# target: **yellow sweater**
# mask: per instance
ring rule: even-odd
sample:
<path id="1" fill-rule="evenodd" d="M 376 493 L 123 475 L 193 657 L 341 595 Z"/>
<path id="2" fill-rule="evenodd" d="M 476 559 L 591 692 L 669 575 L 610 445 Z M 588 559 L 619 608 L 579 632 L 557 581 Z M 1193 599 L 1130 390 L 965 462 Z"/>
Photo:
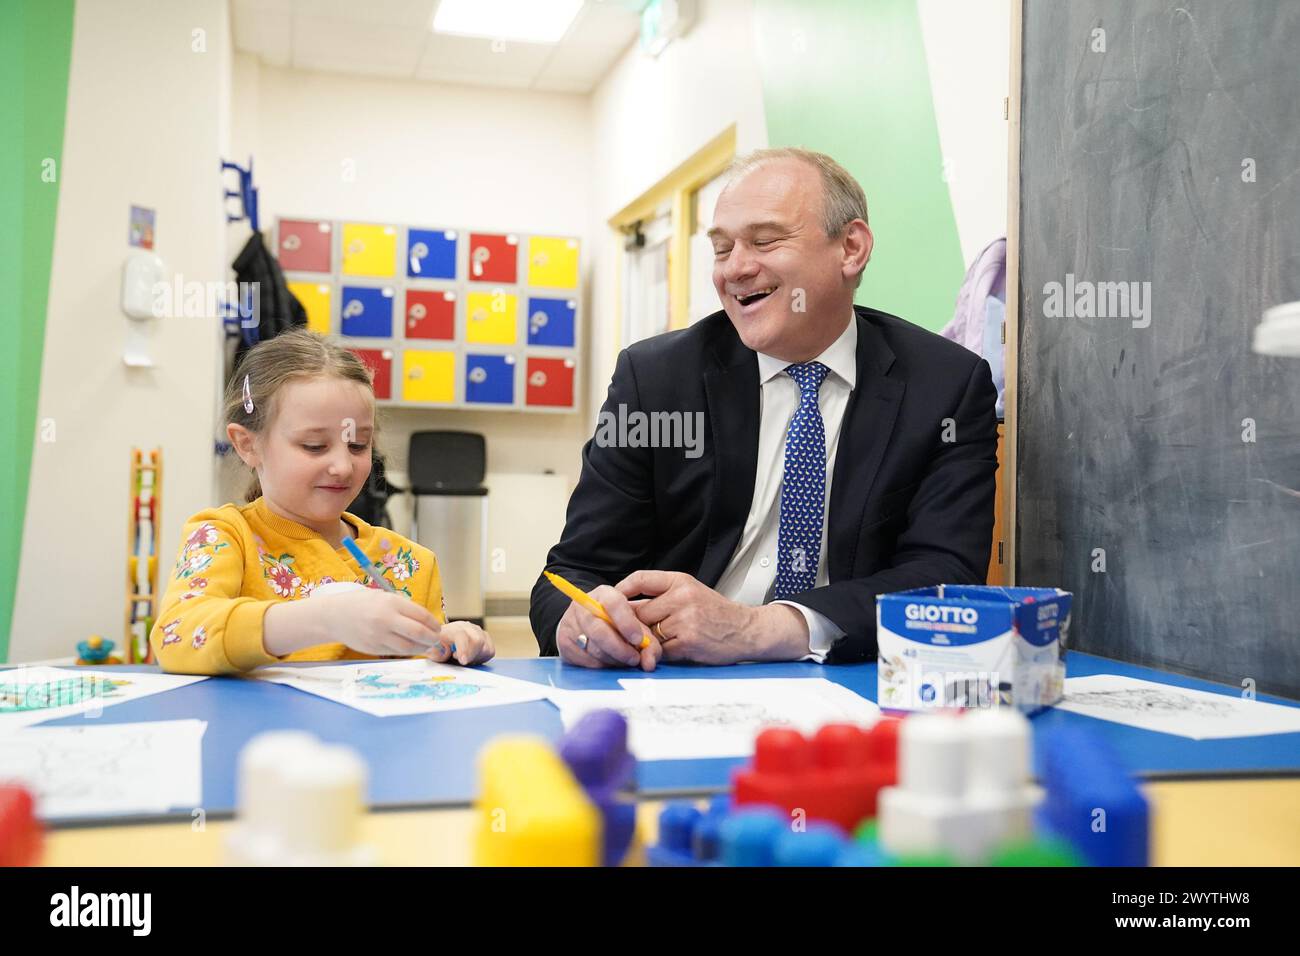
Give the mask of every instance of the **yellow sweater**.
<path id="1" fill-rule="evenodd" d="M 332 581 L 359 582 L 378 588 L 361 570 L 345 548 L 333 549 L 316 531 L 270 512 L 262 497 L 245 506 L 228 505 L 199 512 L 185 524 L 180 552 L 158 611 L 150 639 L 157 660 L 166 672 L 205 675 L 237 673 L 281 661 L 314 661 L 368 658 L 339 642 L 305 648 L 280 658 L 267 654 L 263 644 L 263 616 L 274 603 L 306 599 L 317 586 Z M 371 560 L 380 560 L 388 569 L 382 574 L 397 589 L 430 610 L 440 622 L 446 623 L 441 584 L 434 553 L 392 531 L 374 527 L 346 512 L 342 519 L 356 529 L 356 542 Z"/>

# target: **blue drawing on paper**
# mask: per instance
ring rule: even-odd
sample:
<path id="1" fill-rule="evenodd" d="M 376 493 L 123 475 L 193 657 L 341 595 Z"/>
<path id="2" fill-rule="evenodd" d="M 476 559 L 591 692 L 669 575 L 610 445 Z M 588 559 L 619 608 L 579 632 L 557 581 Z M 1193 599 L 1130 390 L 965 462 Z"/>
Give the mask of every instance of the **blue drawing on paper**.
<path id="1" fill-rule="evenodd" d="M 480 685 L 463 682 L 454 677 L 435 677 L 425 681 L 410 682 L 385 680 L 380 674 L 366 674 L 357 678 L 354 687 L 359 697 L 372 700 L 447 700 L 470 696 L 483 689 Z"/>

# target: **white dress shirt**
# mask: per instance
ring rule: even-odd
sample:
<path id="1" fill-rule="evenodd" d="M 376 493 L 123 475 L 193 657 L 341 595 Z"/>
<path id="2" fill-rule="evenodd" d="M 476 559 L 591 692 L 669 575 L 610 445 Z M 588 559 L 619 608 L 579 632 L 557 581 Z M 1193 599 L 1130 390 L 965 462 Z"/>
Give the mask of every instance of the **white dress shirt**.
<path id="1" fill-rule="evenodd" d="M 758 451 L 753 500 L 738 545 L 715 589 L 723 596 L 742 605 L 755 606 L 771 602 L 777 570 L 780 504 L 787 431 L 800 399 L 799 385 L 784 371 L 791 363 L 760 352 L 757 356 L 760 385 L 760 418 Z M 818 398 L 824 426 L 827 455 L 822 530 L 815 587 L 827 586 L 827 520 L 838 440 L 848 399 L 856 383 L 857 335 L 856 316 L 852 312 L 844 332 L 816 359 L 831 371 L 820 387 Z M 846 633 L 820 613 L 791 601 L 774 601 L 797 608 L 808 623 L 811 652 L 805 659 L 823 662 L 834 641 Z"/>

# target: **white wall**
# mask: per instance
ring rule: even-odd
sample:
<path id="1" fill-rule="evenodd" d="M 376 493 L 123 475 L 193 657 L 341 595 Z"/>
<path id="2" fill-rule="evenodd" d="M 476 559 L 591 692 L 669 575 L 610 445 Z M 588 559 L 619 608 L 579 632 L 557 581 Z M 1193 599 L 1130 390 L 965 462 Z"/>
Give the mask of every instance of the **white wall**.
<path id="1" fill-rule="evenodd" d="M 232 147 L 242 163 L 252 153 L 260 195 L 262 229 L 269 234 L 277 215 L 356 219 L 404 224 L 447 225 L 580 236 L 586 253 L 590 246 L 592 154 L 589 97 L 305 72 L 264 66 L 248 54 L 234 57 Z M 570 488 L 578 476 L 581 446 L 590 435 L 582 409 L 570 414 L 383 408 L 379 444 L 400 481 L 411 431 L 451 427 L 482 432 L 488 437 L 488 466 L 493 475 L 556 472 Z M 489 540 L 489 549 L 504 549 L 509 576 L 489 575 L 486 585 L 489 594 L 524 593 L 520 568 L 541 565 L 547 548 L 525 534 L 517 539 L 498 535 Z M 242 500 L 249 474 L 232 455 L 220 466 L 220 500 Z M 229 230 L 231 258 L 248 236 L 248 225 L 235 223 Z M 596 321 L 585 288 L 582 294 L 584 330 Z M 580 367 L 578 395 L 580 406 L 586 395 Z M 502 480 L 501 487 L 518 488 L 520 484 Z"/>
<path id="2" fill-rule="evenodd" d="M 77 641 L 97 632 L 122 644 L 128 524 L 129 447 L 164 449 L 161 575 L 171 564 L 183 520 L 212 500 L 212 438 L 218 340 L 214 320 L 183 318 L 157 320 L 153 370 L 129 370 L 120 359 L 128 321 L 118 307 L 131 204 L 157 210 L 157 254 L 186 280 L 215 281 L 223 277 L 224 246 L 216 158 L 223 150 L 220 107 L 230 68 L 227 0 L 194 0 L 181 5 L 159 0 L 118 0 L 113 4 L 79 2 L 75 9 L 64 144 L 36 432 L 9 659 L 19 661 L 74 654 Z M 205 53 L 193 50 L 195 29 L 204 30 Z M 54 441 L 41 440 L 45 421 L 53 422 Z"/>
<path id="3" fill-rule="evenodd" d="M 659 181 L 725 129 L 735 123 L 738 154 L 767 145 L 767 135 L 750 0 L 701 0 L 697 22 L 686 36 L 672 43 L 658 58 L 649 58 L 636 45 L 629 49 L 593 94 L 594 186 L 592 313 L 610 319 L 592 324 L 588 429 L 603 402 L 621 343 L 618 322 L 618 251 L 621 240 L 607 225 L 608 219 Z"/>
<path id="4" fill-rule="evenodd" d="M 964 262 L 969 265 L 983 248 L 1000 235 L 1005 237 L 1008 219 L 1008 125 L 1003 118 L 1003 103 L 1009 92 L 1011 0 L 918 0 L 918 9 L 939 135 L 948 175 L 948 184 Z"/>
<path id="5" fill-rule="evenodd" d="M 492 229 L 547 232 L 580 236 L 586 251 L 591 218 L 591 140 L 586 97 L 305 72 L 268 67 L 242 53 L 234 59 L 234 149 L 241 159 L 252 153 L 260 192 L 262 227 L 269 234 L 277 215 L 356 219 L 404 224 L 455 225 Z M 584 415 L 384 409 L 382 446 L 397 470 L 404 470 L 410 431 L 444 427 L 482 431 L 489 436 L 489 466 L 493 471 L 540 472 L 549 468 L 576 481 L 581 444 L 587 437 Z M 232 497 L 246 479 L 237 462 L 223 470 L 238 472 L 236 482 L 221 481 Z M 246 225 L 232 226 L 232 257 L 247 234 Z M 584 326 L 594 321 L 584 293 Z"/>

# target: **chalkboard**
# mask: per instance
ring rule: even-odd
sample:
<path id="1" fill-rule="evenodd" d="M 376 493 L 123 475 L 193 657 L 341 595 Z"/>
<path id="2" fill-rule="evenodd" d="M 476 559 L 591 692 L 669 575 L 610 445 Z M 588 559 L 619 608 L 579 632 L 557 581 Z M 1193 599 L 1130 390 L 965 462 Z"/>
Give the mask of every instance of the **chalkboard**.
<path id="1" fill-rule="evenodd" d="M 1226 3 L 1219 0 L 1029 0 L 1023 4 L 1020 210 L 1017 583 L 1060 586 L 1075 593 L 1071 646 L 1089 652 L 1300 699 L 1300 360 L 1254 354 L 1250 340 L 1265 307 L 1300 299 L 1300 3 L 1284 0 Z"/>

